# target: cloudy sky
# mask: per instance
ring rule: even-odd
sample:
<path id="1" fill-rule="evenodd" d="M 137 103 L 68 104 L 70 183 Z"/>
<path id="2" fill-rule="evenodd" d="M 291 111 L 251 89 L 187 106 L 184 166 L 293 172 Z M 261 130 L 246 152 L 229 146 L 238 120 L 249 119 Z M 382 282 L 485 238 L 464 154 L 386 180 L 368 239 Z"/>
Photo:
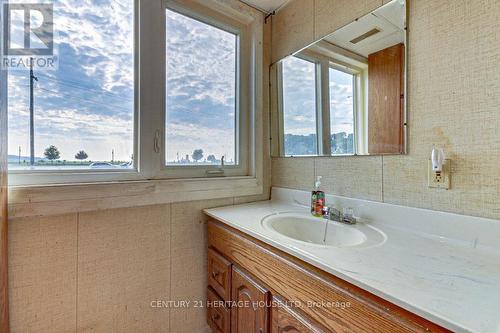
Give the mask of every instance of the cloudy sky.
<path id="1" fill-rule="evenodd" d="M 132 31 L 133 15 L 132 1 L 110 1 L 102 0 L 88 1 L 59 0 L 54 2 L 54 14 L 55 46 L 59 59 L 58 70 L 34 71 L 38 79 L 34 87 L 35 103 L 35 155 L 42 158 L 45 147 L 52 145 L 58 147 L 61 153 L 61 159 L 74 160 L 74 155 L 80 150 L 85 150 L 91 160 L 110 160 L 113 148 L 116 160 L 130 160 L 133 150 L 133 84 L 134 80 L 133 37 Z M 9 72 L 9 154 L 17 155 L 20 146 L 22 156 L 29 156 L 29 70 L 17 70 Z"/>
<path id="2" fill-rule="evenodd" d="M 167 84 L 166 88 L 167 100 L 167 161 L 177 160 L 177 153 L 181 157 L 192 153 L 194 149 L 203 149 L 205 157 L 213 153 L 218 160 L 223 154 L 228 162 L 234 159 L 235 141 L 235 125 L 236 55 L 237 39 L 236 35 L 230 33 L 171 11 L 167 10 L 166 30 L 167 36 Z"/>
<path id="3" fill-rule="evenodd" d="M 61 152 L 61 159 L 73 160 L 76 151 L 85 150 L 91 160 L 111 160 L 111 150 L 115 150 L 115 160 L 130 160 L 133 151 L 134 81 L 133 0 L 56 0 L 54 4 L 54 28 L 56 32 L 56 46 L 59 58 L 58 70 L 49 71 L 35 71 L 38 81 L 35 86 L 35 155 L 41 157 L 46 146 L 55 145 Z M 218 158 L 224 154 L 227 160 L 234 159 L 234 125 L 236 36 L 172 12 L 168 11 L 167 16 L 167 146 L 167 161 L 192 153 L 193 149 L 202 148 L 207 156 L 212 153 Z M 29 155 L 29 70 L 9 72 L 9 154 L 17 155 L 20 146 L 23 157 Z"/>
<path id="4" fill-rule="evenodd" d="M 282 64 L 283 70 L 283 101 L 284 123 L 284 134 L 307 135 L 316 133 L 316 103 L 315 80 L 315 64 L 296 57 L 289 57 L 284 59 Z"/>
<path id="5" fill-rule="evenodd" d="M 315 64 L 296 57 L 289 57 L 283 60 L 283 92 L 284 114 L 284 127 L 285 133 L 299 135 L 307 135 L 316 133 L 316 121 Z M 329 74 L 331 134 L 342 132 L 353 133 L 353 122 L 352 75 L 330 68 Z"/>
<path id="6" fill-rule="evenodd" d="M 331 134 L 345 132 L 348 134 L 353 132 L 353 76 L 347 73 L 331 68 L 330 68 L 329 73 L 330 117 Z"/>

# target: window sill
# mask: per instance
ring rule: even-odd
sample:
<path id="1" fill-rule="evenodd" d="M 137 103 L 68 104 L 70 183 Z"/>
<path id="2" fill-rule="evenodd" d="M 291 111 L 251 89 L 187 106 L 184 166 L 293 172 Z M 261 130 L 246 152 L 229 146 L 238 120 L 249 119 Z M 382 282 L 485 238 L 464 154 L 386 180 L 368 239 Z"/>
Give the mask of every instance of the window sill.
<path id="1" fill-rule="evenodd" d="M 262 182 L 254 177 L 223 177 L 219 178 L 209 178 L 161 180 L 124 181 L 116 182 L 79 184 L 49 185 L 43 186 L 13 186 L 9 188 L 9 218 L 15 218 L 35 216 L 42 216 L 117 208 L 211 199 L 262 194 L 263 190 Z"/>

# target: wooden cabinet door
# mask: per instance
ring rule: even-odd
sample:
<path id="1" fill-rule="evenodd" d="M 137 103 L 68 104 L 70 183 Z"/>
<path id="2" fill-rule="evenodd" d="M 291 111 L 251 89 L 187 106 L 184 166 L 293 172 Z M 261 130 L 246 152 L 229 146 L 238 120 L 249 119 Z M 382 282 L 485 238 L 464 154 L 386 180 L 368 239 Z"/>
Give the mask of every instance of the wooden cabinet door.
<path id="1" fill-rule="evenodd" d="M 326 331 L 318 326 L 320 325 L 315 323 L 301 315 L 296 311 L 290 308 L 285 305 L 278 299 L 274 297 L 273 301 L 271 331 L 273 333 L 322 333 Z"/>
<path id="2" fill-rule="evenodd" d="M 232 277 L 232 283 L 231 298 L 232 302 L 231 315 L 231 333 L 268 333 L 269 309 L 267 306 L 269 302 L 269 297 L 270 293 L 267 289 L 260 285 L 247 275 L 233 266 Z"/>
<path id="3" fill-rule="evenodd" d="M 371 54 L 368 57 L 368 142 L 368 152 L 371 154 L 399 154 L 403 152 L 404 144 L 404 124 L 404 117 L 403 113 L 404 99 L 404 44 L 398 44 Z"/>

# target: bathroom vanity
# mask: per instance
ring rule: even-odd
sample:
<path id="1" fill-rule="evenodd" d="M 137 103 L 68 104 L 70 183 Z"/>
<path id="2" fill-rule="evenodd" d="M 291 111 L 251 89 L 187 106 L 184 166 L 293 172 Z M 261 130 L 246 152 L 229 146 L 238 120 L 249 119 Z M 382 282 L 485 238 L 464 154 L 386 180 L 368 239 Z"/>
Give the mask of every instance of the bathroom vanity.
<path id="1" fill-rule="evenodd" d="M 209 303 L 208 322 L 214 332 L 411 332 L 448 332 L 448 331 L 334 276 L 321 271 L 310 265 L 225 225 L 214 219 L 208 223 L 209 242 L 208 257 L 208 279 L 209 283 L 208 296 Z M 227 306 L 222 308 L 218 301 L 228 301 Z"/>
<path id="2" fill-rule="evenodd" d="M 353 207 L 360 221 L 353 226 L 329 222 L 327 238 L 323 240 L 325 220 L 308 216 L 307 209 L 308 192 L 274 188 L 271 201 L 205 210 L 209 216 L 208 229 L 208 262 L 207 321 L 214 332 L 458 332 L 497 332 L 500 281 L 499 267 L 500 253 L 492 245 L 493 238 L 476 226 L 479 220 L 484 227 L 493 226 L 489 220 L 346 198 L 327 196 L 327 202 Z M 441 220 L 454 219 L 464 234 L 453 234 Z M 422 220 L 419 228 L 407 229 L 415 218 Z M 481 256 L 472 263 L 472 255 Z"/>

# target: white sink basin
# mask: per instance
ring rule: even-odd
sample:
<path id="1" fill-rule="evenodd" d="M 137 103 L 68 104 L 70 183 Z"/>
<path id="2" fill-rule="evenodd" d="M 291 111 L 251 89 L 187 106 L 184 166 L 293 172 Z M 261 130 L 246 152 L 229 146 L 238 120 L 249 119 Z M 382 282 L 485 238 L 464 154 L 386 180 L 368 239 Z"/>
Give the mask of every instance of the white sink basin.
<path id="1" fill-rule="evenodd" d="M 307 243 L 308 245 L 326 247 L 368 247 L 378 245 L 382 243 L 386 240 L 386 235 L 379 230 L 371 226 L 361 223 L 350 225 L 332 221 L 328 221 L 328 226 L 325 239 L 325 228 L 327 221 L 326 219 L 315 217 L 305 213 L 276 213 L 263 218 L 261 222 L 264 228 L 278 234 L 302 243 Z"/>

